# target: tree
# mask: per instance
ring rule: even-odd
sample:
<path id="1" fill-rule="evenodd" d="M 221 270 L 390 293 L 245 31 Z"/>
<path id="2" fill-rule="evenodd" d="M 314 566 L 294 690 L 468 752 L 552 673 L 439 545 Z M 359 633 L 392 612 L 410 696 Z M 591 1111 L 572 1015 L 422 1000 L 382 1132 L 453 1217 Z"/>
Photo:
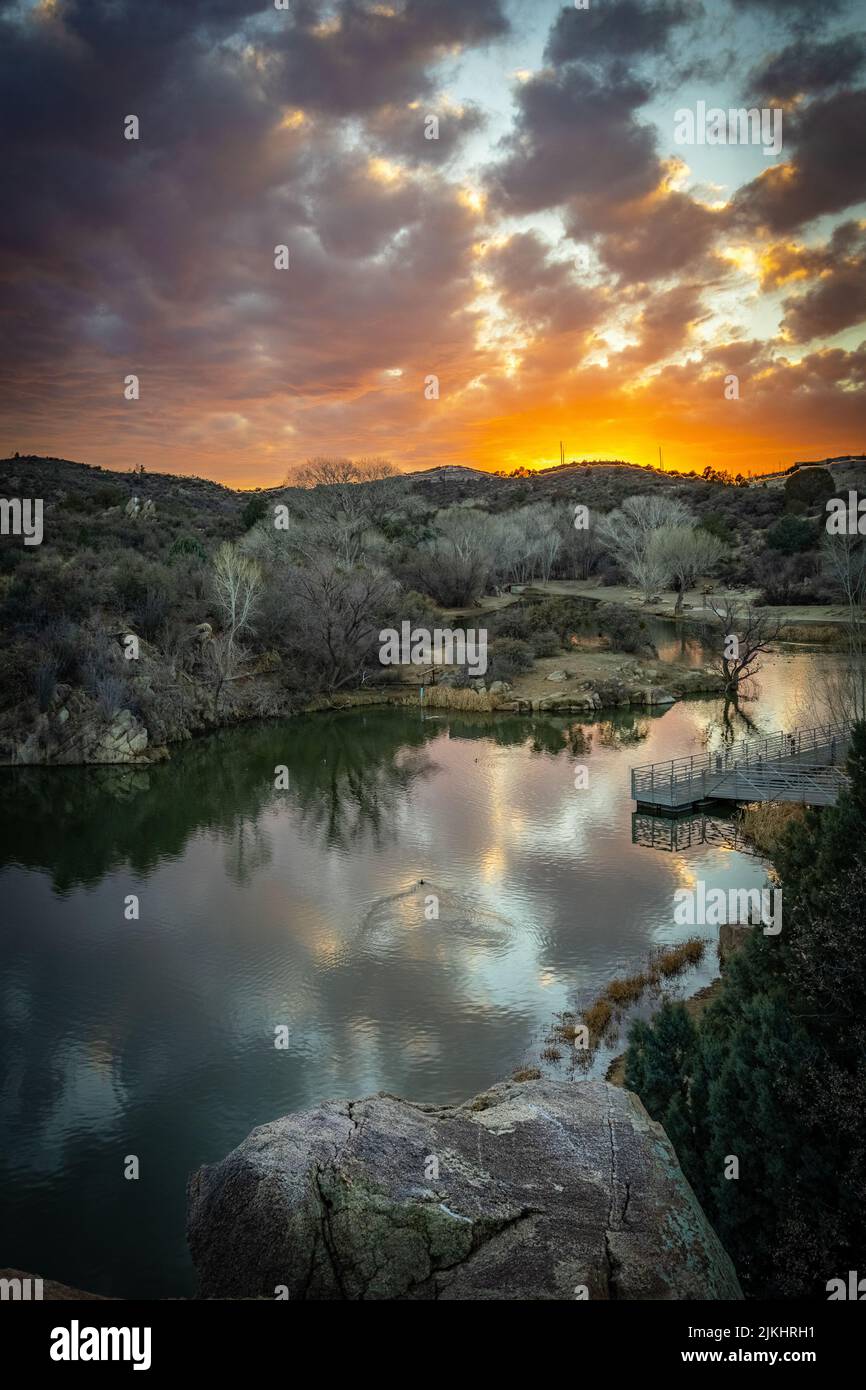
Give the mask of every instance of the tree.
<path id="1" fill-rule="evenodd" d="M 704 529 L 687 526 L 673 526 L 660 530 L 654 544 L 661 552 L 661 563 L 673 579 L 677 590 L 675 610 L 678 615 L 681 611 L 685 592 L 692 587 L 698 578 L 712 574 L 725 551 L 724 544 Z"/>
<path id="2" fill-rule="evenodd" d="M 334 691 L 349 684 L 362 683 L 368 674 L 379 668 L 378 656 L 379 632 L 393 614 L 399 591 L 393 578 L 378 568 L 363 566 L 349 567 L 327 555 L 321 555 L 304 566 L 290 566 L 284 571 L 276 598 L 283 624 L 282 643 L 312 685 Z"/>
<path id="3" fill-rule="evenodd" d="M 784 626 L 781 621 L 754 608 L 751 603 L 741 605 L 729 595 L 725 595 L 719 602 L 711 601 L 709 606 L 714 616 L 707 634 L 707 639 L 712 649 L 712 662 L 723 677 L 725 698 L 736 703 L 743 683 L 760 669 L 762 656 L 779 636 Z"/>
<path id="4" fill-rule="evenodd" d="M 375 525 L 376 516 L 390 503 L 398 476 L 395 469 L 384 459 L 361 459 L 357 463 L 347 458 L 318 457 L 311 460 L 295 474 L 287 477 L 286 484 L 295 488 L 289 503 L 309 527 L 313 549 L 327 548 L 349 566 L 357 564 L 365 553 L 365 536 Z"/>
<path id="5" fill-rule="evenodd" d="M 862 536 L 849 534 L 835 535 L 826 534 L 822 540 L 821 553 L 824 571 L 845 604 L 847 611 L 846 624 L 847 660 L 845 668 L 841 673 L 834 673 L 826 684 L 825 694 L 834 717 L 839 722 L 866 719 L 866 603 L 866 542 Z"/>
<path id="6" fill-rule="evenodd" d="M 666 1001 L 654 1018 L 652 1027 L 642 1020 L 635 1021 L 630 1030 L 624 1082 L 627 1089 L 636 1091 L 652 1114 L 666 1114 L 677 1095 L 683 1102 L 688 1098 L 684 1078 L 691 1072 L 697 1037 L 696 1031 L 683 1005 Z"/>
<path id="7" fill-rule="evenodd" d="M 772 549 L 780 551 L 787 556 L 812 548 L 817 542 L 816 524 L 806 519 L 792 515 L 785 515 L 770 527 L 767 533 L 767 545 Z"/>
<path id="8" fill-rule="evenodd" d="M 791 510 L 797 507 L 808 507 L 818 504 L 823 505 L 827 498 L 834 494 L 835 486 L 831 472 L 824 468 L 798 469 L 787 478 L 784 487 L 786 509 Z"/>
<path id="9" fill-rule="evenodd" d="M 212 580 L 214 594 L 223 622 L 223 630 L 209 645 L 208 652 L 215 676 L 214 710 L 216 714 L 221 691 L 226 681 L 234 679 L 243 657 L 241 640 L 245 633 L 252 630 L 259 610 L 262 594 L 262 575 L 258 564 L 234 544 L 224 542 L 218 549 L 214 562 Z"/>
<path id="10" fill-rule="evenodd" d="M 775 856 L 785 900 L 785 930 L 776 938 L 755 929 L 726 967 L 719 994 L 699 1020 L 692 1048 L 683 1045 L 683 1034 L 660 1016 L 634 1031 L 626 1065 L 627 1084 L 634 1085 L 652 1115 L 667 1128 L 690 1182 L 734 1261 L 747 1294 L 754 1296 L 826 1299 L 827 1281 L 857 1267 L 866 1244 L 866 920 L 861 890 L 866 868 L 866 724 L 854 727 L 848 765 L 850 787 L 834 806 L 791 823 Z M 732 1156 L 738 1160 L 739 1174 L 733 1179 L 727 1167 Z"/>
<path id="11" fill-rule="evenodd" d="M 255 492 L 246 502 L 241 512 L 241 523 L 245 531 L 249 530 L 266 516 L 268 509 L 268 505 L 265 497 Z"/>
<path id="12" fill-rule="evenodd" d="M 655 592 L 670 579 L 667 559 L 658 540 L 658 533 L 664 529 L 685 526 L 692 522 L 691 514 L 686 506 L 675 498 L 651 494 L 626 498 L 620 507 L 602 517 L 598 524 L 599 537 L 611 555 L 641 589 L 645 602 L 649 602 Z"/>
<path id="13" fill-rule="evenodd" d="M 436 534 L 434 539 L 423 544 L 415 551 L 401 573 L 401 579 L 410 587 L 428 594 L 439 604 L 446 607 L 462 606 L 471 602 L 485 591 L 498 553 L 500 566 L 506 563 L 503 557 L 504 539 L 507 534 L 500 523 L 478 508 L 454 506 L 439 513 L 436 519 Z"/>

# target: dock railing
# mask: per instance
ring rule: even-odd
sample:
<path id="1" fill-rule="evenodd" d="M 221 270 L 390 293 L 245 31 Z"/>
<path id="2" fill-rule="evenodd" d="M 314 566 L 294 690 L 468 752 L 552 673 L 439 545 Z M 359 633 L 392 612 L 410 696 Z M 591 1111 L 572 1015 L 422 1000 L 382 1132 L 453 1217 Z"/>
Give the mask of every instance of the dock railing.
<path id="1" fill-rule="evenodd" d="M 692 755 L 634 767 L 631 771 L 632 798 L 639 803 L 670 805 L 687 804 L 712 797 L 714 785 L 734 773 L 765 773 L 770 770 L 792 772 L 798 765 L 831 768 L 846 757 L 851 726 L 844 723 L 829 723 L 811 728 L 777 732 L 752 739 L 745 739 L 725 748 L 702 755 Z"/>

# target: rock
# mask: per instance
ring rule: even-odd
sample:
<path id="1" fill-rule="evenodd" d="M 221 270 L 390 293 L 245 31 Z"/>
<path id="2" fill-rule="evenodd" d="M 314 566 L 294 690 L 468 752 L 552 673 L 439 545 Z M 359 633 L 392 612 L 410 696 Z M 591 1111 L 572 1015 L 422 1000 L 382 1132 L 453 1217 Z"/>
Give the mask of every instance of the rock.
<path id="1" fill-rule="evenodd" d="M 119 763 L 133 760 L 145 752 L 148 744 L 148 733 L 146 728 L 129 709 L 123 709 L 116 714 L 108 728 L 101 731 L 96 740 L 92 755 L 86 760 L 99 763 Z"/>
<path id="2" fill-rule="evenodd" d="M 501 1083 L 468 1103 L 450 1108 L 415 1104 L 384 1094 L 353 1102 L 329 1102 L 259 1127 L 222 1162 L 197 1170 L 188 1186 L 188 1239 L 204 1298 L 273 1298 L 281 1285 L 292 1300 L 546 1300 L 573 1299 L 580 1285 L 595 1299 L 740 1299 L 742 1295 L 731 1262 L 704 1216 L 661 1126 L 651 1121 L 636 1096 L 602 1081 L 541 1081 Z"/>
<path id="3" fill-rule="evenodd" d="M 676 697 L 666 690 L 656 687 L 652 687 L 646 693 L 646 704 L 655 706 L 676 703 Z"/>
<path id="4" fill-rule="evenodd" d="M 563 682 L 568 680 L 569 678 L 568 672 L 560 669 L 550 672 L 544 679 L 551 682 Z"/>
<path id="5" fill-rule="evenodd" d="M 489 689 L 489 693 L 496 695 L 500 695 L 505 694 L 511 691 L 512 687 L 508 681 L 498 680 L 491 683 Z"/>

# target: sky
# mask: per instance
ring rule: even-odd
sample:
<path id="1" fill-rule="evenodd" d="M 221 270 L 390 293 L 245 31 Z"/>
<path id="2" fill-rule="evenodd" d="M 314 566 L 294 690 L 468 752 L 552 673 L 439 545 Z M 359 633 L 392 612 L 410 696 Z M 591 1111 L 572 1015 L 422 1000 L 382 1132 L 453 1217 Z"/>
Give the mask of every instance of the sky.
<path id="1" fill-rule="evenodd" d="M 5 195 L 0 236 L 0 454 L 31 453 L 208 477 L 236 487 L 275 486 L 312 456 L 385 457 L 402 472 L 457 463 L 485 469 L 542 468 L 566 459 L 623 458 L 669 468 L 758 473 L 866 447 L 866 0 L 589 0 L 587 7 L 532 0 L 0 0 L 0 172 Z M 703 112 L 753 107 L 780 123 L 781 143 L 706 141 Z"/>

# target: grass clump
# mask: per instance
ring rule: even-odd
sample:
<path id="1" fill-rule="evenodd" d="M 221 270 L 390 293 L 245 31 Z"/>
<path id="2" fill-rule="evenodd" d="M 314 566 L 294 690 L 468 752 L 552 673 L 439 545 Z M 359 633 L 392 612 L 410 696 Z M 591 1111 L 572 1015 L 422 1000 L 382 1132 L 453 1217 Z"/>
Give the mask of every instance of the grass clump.
<path id="1" fill-rule="evenodd" d="M 742 814 L 742 825 L 746 833 L 760 851 L 772 857 L 779 845 L 782 837 L 792 823 L 804 820 L 804 807 L 791 803 L 753 803 L 745 807 Z"/>

